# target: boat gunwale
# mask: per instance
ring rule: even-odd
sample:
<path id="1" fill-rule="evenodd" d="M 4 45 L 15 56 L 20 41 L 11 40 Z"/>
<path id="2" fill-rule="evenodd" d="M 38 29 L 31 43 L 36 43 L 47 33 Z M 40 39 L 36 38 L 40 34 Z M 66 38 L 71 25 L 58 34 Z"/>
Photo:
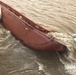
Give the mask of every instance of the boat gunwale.
<path id="1" fill-rule="evenodd" d="M 64 49 L 66 49 L 66 46 L 65 45 L 63 45 L 55 40 L 55 39 L 52 39 L 50 38 L 46 35 L 49 31 L 43 28 L 44 28 L 34 23 L 34 22 L 29 19 L 14 9 L 14 8 L 11 7 L 8 5 L 2 2 L 1 0 L 0 3 L 2 6 L 4 6 L 5 8 L 8 9 L 10 12 L 13 12 L 16 16 L 18 16 L 18 19 L 20 19 L 21 20 L 22 19 L 22 22 L 24 22 L 26 24 L 26 22 L 29 24 L 29 25 L 26 25 L 34 29 L 34 32 L 36 31 L 37 32 L 37 34 L 39 36 L 41 35 L 42 38 L 44 39 L 44 43 L 43 44 L 39 44 L 39 45 L 37 44 L 36 46 L 35 44 L 28 44 L 26 43 L 28 47 L 34 48 L 33 49 L 37 49 L 37 48 L 41 50 L 45 50 L 46 49 L 47 50 L 47 49 L 54 49 L 55 52 L 57 48 L 57 51 L 60 51 L 60 52 L 66 51 Z M 19 18 L 20 15 L 22 18 L 21 19 Z M 36 39 L 39 39 L 36 37 Z M 31 26 L 29 26 L 30 24 Z M 38 27 L 36 27 L 37 25 Z M 45 46 L 47 47 L 45 48 Z M 54 46 L 56 46 L 56 48 Z M 60 48 L 61 50 L 59 50 Z M 25 21 L 27 21 L 25 22 Z M 37 47 L 37 46 L 39 46 Z M 44 47 L 42 48 L 42 47 Z M 31 29 L 32 30 L 32 29 Z M 24 42 L 25 43 L 25 42 Z M 34 46 L 33 46 L 34 45 Z M 51 51 L 52 51 L 52 50 Z"/>
<path id="2" fill-rule="evenodd" d="M 29 25 L 27 26 L 31 26 L 30 27 L 38 30 L 44 33 L 48 33 L 50 31 L 40 26 L 25 16 L 13 8 L 9 5 L 8 5 L 5 3 L 1 1 L 0 0 L 0 4 L 8 9 L 12 12 L 19 17 L 22 17 L 20 18 Z"/>

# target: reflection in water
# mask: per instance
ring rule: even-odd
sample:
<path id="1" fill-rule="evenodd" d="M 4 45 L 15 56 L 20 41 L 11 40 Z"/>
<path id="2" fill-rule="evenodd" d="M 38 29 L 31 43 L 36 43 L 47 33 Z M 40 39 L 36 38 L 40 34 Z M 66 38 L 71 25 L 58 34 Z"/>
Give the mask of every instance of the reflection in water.
<path id="1" fill-rule="evenodd" d="M 24 15 L 26 16 L 36 23 L 46 28 L 50 31 L 54 31 L 56 32 L 48 33 L 49 38 L 50 36 L 51 35 L 57 39 L 55 40 L 62 40 L 58 42 L 60 42 L 64 44 L 68 47 L 68 49 L 67 53 L 62 53 L 64 54 L 57 53 L 58 56 L 61 62 L 64 64 L 66 72 L 71 74 L 74 75 L 76 74 L 76 63 L 75 65 L 76 59 L 76 46 L 75 48 L 76 42 L 76 1 L 74 0 L 64 0 L 66 1 L 62 0 L 21 0 L 23 1 L 19 0 L 18 1 L 14 0 L 1 0 L 7 3 L 20 12 Z M 17 40 L 14 39 L 16 38 L 11 38 L 12 36 L 5 34 L 2 36 L 2 35 L 4 31 L 1 30 L 0 32 L 2 37 L 0 40 L 1 41 L 6 40 L 7 42 L 7 38 L 11 39 L 7 44 L 7 46 L 4 41 L 3 44 L 5 46 L 1 47 L 2 50 L 2 48 L 4 49 L 0 52 L 6 52 L 4 51 L 6 47 L 8 50 L 6 51 L 9 51 L 9 47 L 11 47 L 13 44 L 13 46 L 19 44 Z M 60 74 L 61 72 L 62 74 L 60 75 L 64 75 L 63 74 L 62 72 L 62 71 L 60 72 L 60 70 L 62 68 L 59 68 L 59 70 L 56 71 L 59 71 Z M 51 68 L 50 68 L 52 72 L 53 69 L 53 71 L 55 70 L 58 68 L 55 69 L 53 67 Z M 43 64 L 40 64 L 37 60 L 36 62 L 37 64 L 41 65 Z M 50 63 L 52 62 L 49 61 L 46 63 L 50 62 L 49 66 L 50 65 L 55 62 Z M 11 40 L 14 43 L 12 44 L 11 45 Z M 58 63 L 55 65 L 58 67 L 59 65 L 57 66 Z M 46 70 L 49 73 L 52 73 L 50 72 Z M 52 75 L 55 75 L 53 72 Z M 46 55 L 45 53 L 42 55 Z M 9 33 L 9 31 L 6 32 Z M 46 61 L 44 60 L 42 60 L 42 61 Z M 57 60 L 55 61 L 59 62 Z M 38 68 L 41 69 L 41 67 Z M 59 75 L 59 74 L 55 73 L 58 75 Z M 11 48 L 12 49 L 14 47 Z M 41 62 L 41 58 L 40 60 Z M 4 36 L 5 35 L 7 36 Z M 4 37 L 6 38 L 3 38 Z"/>

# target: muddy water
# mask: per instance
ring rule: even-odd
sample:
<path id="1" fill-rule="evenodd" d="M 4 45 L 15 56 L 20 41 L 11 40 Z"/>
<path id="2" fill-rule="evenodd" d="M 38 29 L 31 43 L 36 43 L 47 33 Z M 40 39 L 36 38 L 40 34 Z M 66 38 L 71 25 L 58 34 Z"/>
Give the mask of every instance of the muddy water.
<path id="1" fill-rule="evenodd" d="M 61 63 L 57 54 L 58 53 L 53 52 L 55 53 L 40 51 L 35 51 L 28 48 L 21 43 L 20 42 L 20 41 L 16 39 L 16 38 L 11 35 L 10 31 L 9 31 L 2 26 L 2 24 L 0 24 L 0 75 L 69 75 L 71 74 L 67 74 L 65 71 L 64 65 Z"/>
<path id="2" fill-rule="evenodd" d="M 75 52 L 76 48 L 75 46 L 76 44 L 76 21 L 75 23 L 76 19 L 76 1 L 74 0 L 64 0 L 66 1 L 60 0 L 40 0 L 42 1 L 38 0 L 17 0 L 19 1 L 14 0 L 8 1 L 10 0 L 1 0 L 3 1 L 11 6 L 32 20 L 36 23 L 43 27 L 47 28 L 50 31 L 54 31 L 56 32 L 48 33 L 48 36 L 53 35 L 51 36 L 56 37 L 57 40 L 61 40 L 60 42 L 64 44 L 68 47 L 68 51 L 67 52 L 62 54 L 57 53 L 53 54 L 55 53 L 50 54 L 46 52 L 42 52 L 42 53 L 37 52 L 31 53 L 33 55 L 37 57 L 34 59 L 36 64 L 38 65 L 37 69 L 37 73 L 34 74 L 37 74 L 39 70 L 40 71 L 43 71 L 41 72 L 40 73 L 44 72 L 43 73 L 47 75 L 69 75 L 69 74 L 74 75 L 76 74 L 76 50 Z M 12 53 L 10 49 L 11 49 L 10 45 L 12 42 L 11 43 L 7 45 L 6 50 L 2 50 L 1 53 L 2 51 L 6 52 L 7 50 L 7 53 L 3 53 L 3 54 Z M 17 45 L 18 44 L 19 44 L 18 42 L 16 45 L 16 46 L 21 47 L 21 50 L 23 50 L 24 46 L 20 45 Z M 19 71 L 14 72 L 17 73 L 15 72 L 19 73 L 18 72 L 22 73 L 23 69 L 22 72 L 19 68 Z M 18 41 L 14 39 L 13 42 L 14 45 L 16 42 L 14 41 Z M 29 52 L 29 48 L 28 51 L 28 52 L 26 56 L 27 57 Z M 27 49 L 25 47 L 25 54 Z M 9 70 L 7 71 L 5 72 L 7 72 L 11 71 Z M 9 33 L 10 35 L 9 31 L 6 33 Z M 27 61 L 27 62 L 28 63 L 30 60 Z M 6 65 L 8 64 L 3 63 Z M 1 33 L 4 31 L 0 30 L 2 31 Z M 13 38 L 12 35 L 11 37 Z M 9 74 L 11 75 L 10 72 Z M 14 48 L 13 46 L 12 48 Z M 19 67 L 18 65 L 17 67 Z M 66 74 L 67 72 L 68 74 Z M 10 41 L 10 38 L 9 39 Z M 4 46 L 3 47 L 4 49 Z M 32 59 L 33 61 L 33 58 Z M 56 62 L 58 63 L 55 63 Z"/>
<path id="3" fill-rule="evenodd" d="M 48 25 L 49 27 L 50 25 L 50 29 L 48 30 L 54 30 L 60 32 L 60 31 L 63 32 L 66 30 L 67 33 L 76 33 L 76 28 L 75 30 L 76 24 L 75 26 L 76 22 L 75 23 L 76 16 L 75 18 L 76 14 L 75 16 L 76 11 L 75 11 L 76 9 L 75 4 L 76 6 L 76 1 L 74 0 L 64 0 L 66 1 L 60 0 L 40 0 L 42 1 L 38 0 L 17 0 L 19 1 L 11 0 L 12 1 L 6 0 L 0 0 L 3 1 L 11 6 L 20 12 L 24 15 L 31 19 L 32 20 L 36 23 L 42 26 L 47 27 L 49 28 Z"/>

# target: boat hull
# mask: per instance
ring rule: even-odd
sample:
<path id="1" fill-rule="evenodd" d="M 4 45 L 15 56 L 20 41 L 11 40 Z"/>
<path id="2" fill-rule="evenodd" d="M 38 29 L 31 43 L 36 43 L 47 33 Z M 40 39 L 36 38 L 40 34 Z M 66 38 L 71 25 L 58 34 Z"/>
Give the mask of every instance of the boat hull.
<path id="1" fill-rule="evenodd" d="M 2 16 L 2 25 L 11 31 L 11 33 L 15 35 L 15 37 L 16 37 L 20 40 L 26 45 L 31 48 L 36 50 L 40 50 L 43 51 L 41 50 L 54 51 L 60 51 L 61 52 L 66 50 L 66 46 L 63 45 L 53 39 L 48 38 L 45 34 L 49 31 L 47 30 L 46 30 L 43 28 L 37 25 L 27 18 L 15 10 L 9 6 L 5 4 L 2 2 L 0 2 L 2 4 L 1 8 Z"/>

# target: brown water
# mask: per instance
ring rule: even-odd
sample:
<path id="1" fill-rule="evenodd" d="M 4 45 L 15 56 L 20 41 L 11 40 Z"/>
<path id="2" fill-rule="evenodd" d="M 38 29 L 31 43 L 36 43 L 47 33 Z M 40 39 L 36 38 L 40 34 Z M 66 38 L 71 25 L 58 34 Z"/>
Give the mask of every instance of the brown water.
<path id="1" fill-rule="evenodd" d="M 0 75 L 71 75 L 69 74 L 68 74 L 65 72 L 64 65 L 61 63 L 59 58 L 56 52 L 52 53 L 51 52 L 47 52 L 43 51 L 44 52 L 40 51 L 35 51 L 28 48 L 22 44 L 21 44 L 19 40 L 18 40 L 14 37 L 11 35 L 10 31 L 6 30 L 0 23 Z"/>
<path id="2" fill-rule="evenodd" d="M 75 75 L 76 73 L 76 50 L 75 52 L 76 48 L 75 46 L 76 44 L 76 21 L 75 23 L 76 19 L 76 1 L 74 0 L 64 0 L 66 1 L 60 0 L 17 0 L 19 1 L 13 0 L 1 0 L 3 1 L 11 6 L 32 20 L 36 23 L 43 27 L 49 28 L 47 29 L 51 31 L 55 31 L 56 32 L 48 33 L 48 36 L 53 35 L 51 36 L 56 37 L 57 40 L 61 40 L 63 44 L 65 44 L 68 48 L 68 49 L 67 53 L 61 54 L 58 53 L 54 54 L 56 56 L 50 55 L 50 59 L 48 56 L 45 51 L 43 54 L 43 55 L 42 57 L 40 53 L 40 56 L 41 58 L 36 61 L 37 64 L 41 66 L 42 66 L 42 67 L 39 67 L 40 70 L 43 70 L 43 72 L 45 72 L 46 75 L 56 75 L 54 74 L 59 75 L 59 74 L 61 75 L 65 75 L 65 72 L 69 74 Z M 2 47 L 2 48 L 6 48 L 6 50 L 2 50 L 1 53 L 2 51 L 4 52 L 8 51 L 7 53 L 12 51 L 7 48 L 11 48 L 10 45 L 12 42 L 11 43 L 7 45 Z M 16 46 L 21 47 L 21 49 L 23 49 L 22 47 L 25 47 L 21 45 L 17 46 L 19 45 Z M 53 63 L 56 62 L 57 62 L 56 65 L 57 66 L 56 69 L 55 68 L 55 64 L 54 64 Z M 43 68 L 45 64 L 46 65 L 48 65 L 47 69 L 46 66 L 45 67 L 44 70 Z M 15 43 L 15 39 L 13 40 L 14 44 L 13 42 L 14 45 L 17 41 L 17 39 Z M 61 68 L 62 65 L 60 65 L 62 63 L 64 66 Z M 3 33 L 2 29 L 1 31 L 1 35 Z M 41 64 L 37 63 L 40 61 Z M 46 55 L 47 55 L 47 57 L 43 56 Z M 64 71 L 61 70 L 64 68 Z M 9 33 L 10 34 L 8 30 L 7 33 Z M 51 68 L 52 65 L 53 64 L 53 67 Z M 54 71 L 55 70 L 56 70 L 55 74 Z M 54 57 L 55 59 L 55 60 L 53 59 Z M 5 35 L 8 36 L 10 35 Z M 13 38 L 12 35 L 11 37 Z M 10 38 L 9 40 L 11 41 Z M 56 57 L 57 55 L 57 59 Z M 58 67 L 57 65 L 58 63 Z M 50 60 L 47 60 L 48 59 Z M 60 62 L 61 60 L 61 63 Z"/>

